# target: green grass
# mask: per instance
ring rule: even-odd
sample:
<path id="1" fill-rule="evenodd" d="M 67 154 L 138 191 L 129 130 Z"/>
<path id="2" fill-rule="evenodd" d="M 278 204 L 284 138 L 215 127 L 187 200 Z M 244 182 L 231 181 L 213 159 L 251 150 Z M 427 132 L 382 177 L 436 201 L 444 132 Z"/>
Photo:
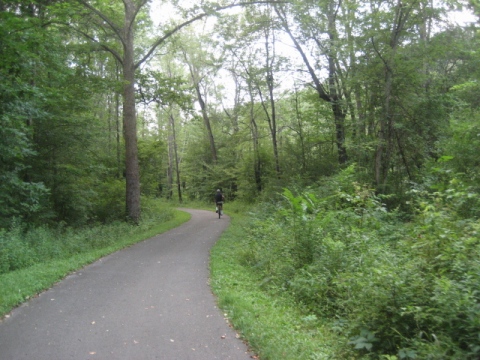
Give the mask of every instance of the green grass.
<path id="1" fill-rule="evenodd" d="M 252 350 L 263 360 L 318 359 L 330 359 L 339 358 L 340 349 L 344 347 L 337 335 L 333 332 L 331 323 L 324 324 L 314 316 L 304 312 L 288 297 L 263 291 L 253 269 L 243 265 L 246 244 L 244 227 L 248 225 L 248 217 L 235 212 L 233 207 L 231 225 L 212 249 L 211 254 L 211 284 L 214 292 L 218 298 L 219 306 L 242 338 L 247 341 Z M 342 359 L 349 359 L 349 354 L 342 354 Z"/>
<path id="2" fill-rule="evenodd" d="M 248 214 L 252 206 L 239 203 L 228 203 L 225 212 L 232 217 L 232 223 L 211 251 L 211 286 L 218 299 L 220 307 L 239 334 L 262 360 L 325 359 L 347 359 L 352 358 L 344 353 L 340 358 L 338 349 L 344 347 L 337 335 L 331 331 L 332 324 L 323 324 L 321 320 L 305 312 L 286 296 L 276 295 L 263 291 L 258 277 L 253 268 L 245 266 L 246 242 L 244 229 L 248 226 Z M 19 270 L 0 275 L 0 316 L 5 315 L 13 308 L 44 290 L 49 288 L 68 274 L 106 255 L 175 227 L 191 218 L 188 213 L 176 211 L 174 219 L 151 227 L 132 227 L 133 231 L 117 239 L 113 245 L 79 254 L 71 257 L 38 264 Z M 187 208 L 201 208 L 211 210 L 213 206 L 205 203 L 198 204 L 188 203 L 180 206 Z"/>
<path id="3" fill-rule="evenodd" d="M 107 246 L 82 252 L 78 254 L 61 259 L 55 259 L 40 263 L 21 269 L 0 275 L 0 318 L 12 310 L 11 309 L 39 293 L 47 289 L 70 273 L 107 255 L 141 241 L 147 239 L 176 227 L 190 219 L 190 214 L 180 211 L 174 211 L 174 216 L 169 220 L 157 223 L 150 221 L 150 223 L 144 226 L 128 226 L 123 223 L 115 225 L 119 228 L 115 232 L 115 226 L 108 227 L 115 239 L 113 241 L 109 240 L 105 242 L 112 243 Z"/>

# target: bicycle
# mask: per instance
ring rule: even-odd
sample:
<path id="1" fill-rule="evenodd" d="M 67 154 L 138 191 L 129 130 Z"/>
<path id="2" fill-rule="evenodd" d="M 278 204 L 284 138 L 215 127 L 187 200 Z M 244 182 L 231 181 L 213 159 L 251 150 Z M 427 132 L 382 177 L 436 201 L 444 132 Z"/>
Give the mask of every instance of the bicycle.
<path id="1" fill-rule="evenodd" d="M 219 219 L 221 218 L 221 215 L 223 215 L 223 202 L 218 202 L 216 203 L 217 209 L 217 211 Z"/>

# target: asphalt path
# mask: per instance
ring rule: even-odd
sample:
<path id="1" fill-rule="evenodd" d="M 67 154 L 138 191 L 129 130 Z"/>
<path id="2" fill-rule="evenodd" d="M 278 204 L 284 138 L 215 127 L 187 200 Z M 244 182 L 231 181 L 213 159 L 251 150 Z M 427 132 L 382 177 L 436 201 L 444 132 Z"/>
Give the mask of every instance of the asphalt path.
<path id="1" fill-rule="evenodd" d="M 214 212 L 198 210 L 185 210 L 192 214 L 191 220 L 177 228 L 110 255 L 70 275 L 47 291 L 16 309 L 0 323 L 0 360 L 9 360 L 126 359 L 166 359 L 173 360 L 250 359 L 252 355 L 224 318 L 208 285 L 209 273 L 208 265 L 210 249 L 229 223 L 228 215 L 219 219 Z"/>

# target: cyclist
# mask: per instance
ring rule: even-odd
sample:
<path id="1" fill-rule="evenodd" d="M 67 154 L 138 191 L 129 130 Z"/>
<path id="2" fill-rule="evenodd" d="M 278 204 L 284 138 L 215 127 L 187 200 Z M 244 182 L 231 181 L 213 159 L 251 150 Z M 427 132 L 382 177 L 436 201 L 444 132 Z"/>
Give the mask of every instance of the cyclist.
<path id="1" fill-rule="evenodd" d="M 215 202 L 217 209 L 216 213 L 222 214 L 223 203 L 225 199 L 225 198 L 220 189 L 217 189 L 215 196 Z"/>

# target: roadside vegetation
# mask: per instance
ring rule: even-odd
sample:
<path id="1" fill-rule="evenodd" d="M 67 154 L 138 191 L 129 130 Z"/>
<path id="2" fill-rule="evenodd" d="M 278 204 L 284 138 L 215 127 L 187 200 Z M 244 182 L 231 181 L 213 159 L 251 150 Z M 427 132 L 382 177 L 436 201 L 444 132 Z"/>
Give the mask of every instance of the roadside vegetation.
<path id="1" fill-rule="evenodd" d="M 162 205 L 158 202 L 148 201 L 148 205 L 141 222 L 137 225 L 124 222 L 115 222 L 107 224 L 93 224 L 89 227 L 79 228 L 74 228 L 59 226 L 55 228 L 49 227 L 37 227 L 29 229 L 22 223 L 17 223 L 8 230 L 0 230 L 0 318 L 7 314 L 11 309 L 46 289 L 70 273 L 111 253 L 180 225 L 191 217 L 188 213 L 175 210 L 171 205 Z"/>
<path id="2" fill-rule="evenodd" d="M 233 215 L 233 225 L 212 252 L 212 283 L 226 314 L 263 359 L 480 359 L 480 199 L 480 1 L 455 1 L 334 1 L 238 2 L 210 1 L 32 1 L 0 1 L 0 295 L 0 315 L 47 287 L 68 273 L 104 255 L 187 220 L 167 204 L 213 209 L 213 193 L 219 187 L 227 197 L 226 213 Z"/>
<path id="3" fill-rule="evenodd" d="M 212 252 L 212 285 L 222 308 L 241 335 L 263 359 L 477 359 L 480 355 L 480 311 L 478 290 L 480 282 L 480 225 L 478 218 L 480 203 L 478 195 L 468 191 L 459 179 L 454 179 L 441 191 L 428 192 L 424 189 L 414 189 L 406 196 L 409 212 L 387 209 L 384 202 L 370 188 L 355 182 L 355 171 L 352 167 L 314 187 L 285 191 L 270 202 L 249 206 L 250 211 L 232 212 L 233 224 Z"/>

